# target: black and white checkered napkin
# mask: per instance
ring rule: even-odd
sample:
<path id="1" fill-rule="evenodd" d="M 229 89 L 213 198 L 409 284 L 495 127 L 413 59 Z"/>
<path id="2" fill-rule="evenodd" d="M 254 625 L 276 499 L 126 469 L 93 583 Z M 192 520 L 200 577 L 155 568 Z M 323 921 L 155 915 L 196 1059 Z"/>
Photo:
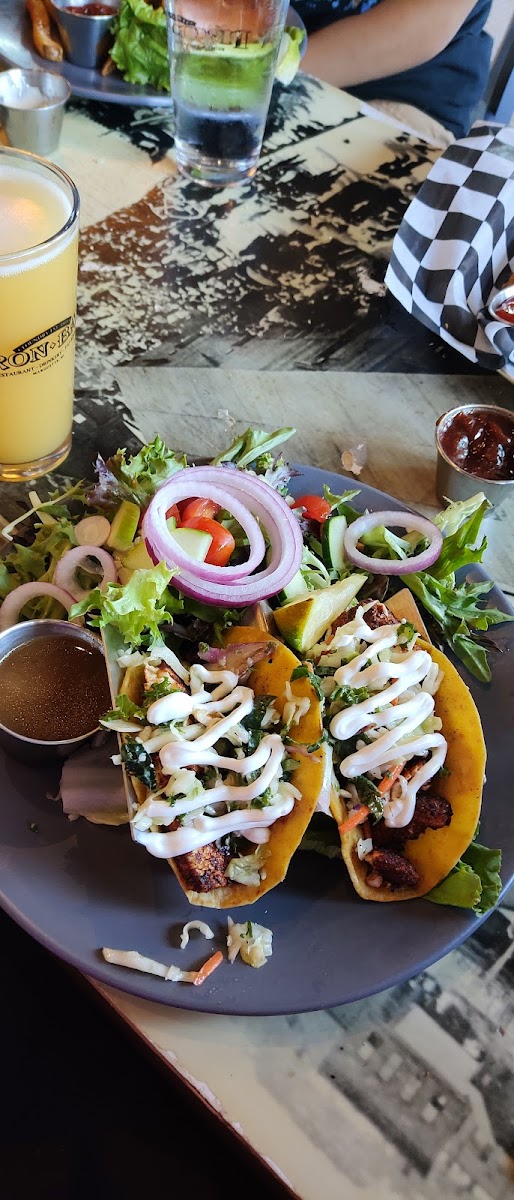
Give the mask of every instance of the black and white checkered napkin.
<path id="1" fill-rule="evenodd" d="M 491 318 L 487 306 L 514 271 L 514 128 L 480 123 L 473 128 L 469 136 L 450 145 L 437 161 L 409 207 L 394 239 L 391 261 L 386 276 L 386 285 L 408 311 L 470 360 L 492 370 L 502 369 L 514 380 L 514 331 Z"/>

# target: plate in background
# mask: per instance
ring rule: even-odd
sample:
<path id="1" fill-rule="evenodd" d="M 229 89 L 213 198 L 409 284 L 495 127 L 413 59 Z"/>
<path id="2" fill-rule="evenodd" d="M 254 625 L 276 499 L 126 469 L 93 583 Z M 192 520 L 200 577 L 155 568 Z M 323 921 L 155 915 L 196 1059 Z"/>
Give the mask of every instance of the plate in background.
<path id="1" fill-rule="evenodd" d="M 171 107 L 171 98 L 169 94 L 151 87 L 127 83 L 117 71 L 104 77 L 96 70 L 81 68 L 65 61 L 61 63 L 51 63 L 39 56 L 33 46 L 30 20 L 26 12 L 24 0 L 0 0 L 0 58 L 8 66 L 26 69 L 42 68 L 62 74 L 70 84 L 73 94 L 77 97 L 134 106 Z M 302 20 L 291 7 L 288 11 L 287 23 L 305 30 Z"/>

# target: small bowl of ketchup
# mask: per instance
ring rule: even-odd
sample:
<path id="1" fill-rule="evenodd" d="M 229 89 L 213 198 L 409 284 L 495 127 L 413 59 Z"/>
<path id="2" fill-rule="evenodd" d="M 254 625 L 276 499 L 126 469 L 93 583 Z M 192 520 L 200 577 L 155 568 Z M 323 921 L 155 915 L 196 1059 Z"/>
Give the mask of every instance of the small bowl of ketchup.
<path id="1" fill-rule="evenodd" d="M 466 500 L 478 492 L 483 492 L 493 507 L 498 506 L 509 494 L 514 485 L 514 413 L 500 406 L 481 404 L 470 404 L 449 410 L 436 421 L 437 470 L 436 477 L 436 494 L 442 504 L 447 500 Z"/>
<path id="2" fill-rule="evenodd" d="M 488 306 L 490 315 L 494 320 L 511 328 L 514 335 L 514 283 L 509 282 L 503 289 L 498 292 Z"/>
<path id="3" fill-rule="evenodd" d="M 120 0 L 51 0 L 52 15 L 58 27 L 65 55 L 68 61 L 77 66 L 90 69 L 100 69 L 106 59 L 113 41 L 111 26 L 119 7 Z"/>

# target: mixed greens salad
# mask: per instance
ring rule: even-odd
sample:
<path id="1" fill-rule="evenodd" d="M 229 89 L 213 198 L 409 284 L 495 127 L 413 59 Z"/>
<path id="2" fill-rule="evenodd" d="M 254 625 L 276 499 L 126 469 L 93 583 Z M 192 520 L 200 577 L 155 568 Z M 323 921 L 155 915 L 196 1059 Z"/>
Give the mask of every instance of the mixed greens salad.
<path id="1" fill-rule="evenodd" d="M 471 675 L 485 684 L 491 680 L 491 664 L 496 648 L 488 633 L 491 627 L 514 618 L 485 602 L 494 582 L 462 579 L 462 570 L 482 561 L 488 543 L 480 528 L 490 504 L 480 492 L 468 501 L 452 503 L 433 520 L 444 536 L 441 551 L 435 563 L 424 571 L 409 571 L 409 560 L 423 547 L 423 537 L 414 533 L 401 537 L 382 526 L 373 529 L 361 539 L 369 557 L 403 563 L 405 569 L 393 576 L 370 574 L 361 596 L 383 600 L 406 585 L 416 598 L 435 644 L 449 646 Z M 130 457 L 122 449 L 106 461 L 97 456 L 95 483 L 82 482 L 42 500 L 36 492 L 30 492 L 31 506 L 1 531 L 11 545 L 0 563 L 0 601 L 21 584 L 31 581 L 53 581 L 58 561 L 77 543 L 75 528 L 86 512 L 114 517 L 123 502 L 133 503 L 139 510 L 138 517 L 160 487 L 188 463 L 185 455 L 169 449 L 158 435 L 152 442 Z M 172 572 L 160 566 L 151 571 L 131 573 L 124 583 L 110 584 L 103 592 L 93 591 L 80 609 L 97 613 L 90 620 L 100 626 L 114 623 L 129 643 L 135 645 L 143 635 L 148 645 L 159 638 L 161 627 L 194 619 L 212 626 L 218 632 L 238 619 L 236 611 L 200 603 L 184 596 L 172 583 Z M 353 503 L 360 491 L 356 487 L 335 495 L 326 485 L 319 509 L 296 509 L 304 541 L 299 575 L 285 597 L 272 598 L 272 603 L 325 589 L 351 575 L 355 568 L 343 555 L 336 562 L 330 536 L 335 517 L 342 517 L 349 527 L 361 514 Z M 228 464 L 261 477 L 282 495 L 287 496 L 291 473 L 283 457 L 273 453 L 295 430 L 288 428 L 270 433 L 250 428 L 212 461 L 212 465 Z M 32 601 L 26 615 L 37 617 L 58 615 L 57 602 L 43 598 Z M 229 514 L 223 517 L 224 526 L 235 531 L 236 549 L 244 547 L 246 538 Z M 102 573 L 90 561 L 80 572 L 91 583 Z M 125 555 L 113 548 L 121 564 Z"/>
<path id="2" fill-rule="evenodd" d="M 359 488 L 295 498 L 288 491 L 292 473 L 278 449 L 295 431 L 289 427 L 272 433 L 250 428 L 199 472 L 219 469 L 230 500 L 189 514 L 192 503 L 188 489 L 180 498 L 181 473 L 188 467 L 186 456 L 169 449 L 159 436 L 132 456 L 121 450 L 106 461 L 97 458 L 95 483 L 82 482 L 46 499 L 30 491 L 30 507 L 2 530 L 9 547 L 0 565 L 0 627 L 4 628 L 19 617 L 61 617 L 63 604 L 72 619 L 85 618 L 92 627 L 117 630 L 129 652 L 173 653 L 186 663 L 219 643 L 224 630 L 241 621 L 244 598 L 263 576 L 259 595 L 268 599 L 284 641 L 302 655 L 318 623 L 327 627 L 350 603 L 358 587 L 360 599 L 386 601 L 406 585 L 418 601 L 433 642 L 448 646 L 470 674 L 487 684 L 496 648 L 487 633 L 490 627 L 514 618 L 485 602 L 492 582 L 462 579 L 462 570 L 482 560 L 487 543 L 479 528 L 489 505 L 481 493 L 467 502 L 450 504 L 427 531 L 428 522 L 399 536 L 388 524 L 376 525 L 370 515 L 352 553 L 352 526 L 364 519 L 354 504 Z M 428 898 L 484 912 L 493 905 L 500 891 L 499 853 L 473 842 L 462 859 Z M 275 534 L 258 520 L 251 529 L 235 496 L 252 488 L 258 498 L 263 483 L 273 490 L 277 507 Z M 317 813 L 301 846 L 334 856 L 340 853 L 336 821 Z M 198 559 L 191 577 L 149 553 L 163 532 L 176 538 L 180 551 Z M 211 602 L 224 567 L 231 581 L 219 593 L 236 596 L 233 604 Z M 259 563 L 258 536 L 262 542 L 265 570 L 250 569 L 254 552 Z M 284 568 L 292 540 L 297 548 L 296 570 Z M 149 520 L 157 494 L 164 498 L 161 518 Z M 134 715 L 123 698 L 118 701 L 118 716 L 131 720 Z M 285 583 L 273 592 L 270 582 L 283 572 Z M 323 696 L 323 677 L 314 668 L 314 682 Z M 411 569 L 428 557 L 433 560 L 421 570 Z"/>

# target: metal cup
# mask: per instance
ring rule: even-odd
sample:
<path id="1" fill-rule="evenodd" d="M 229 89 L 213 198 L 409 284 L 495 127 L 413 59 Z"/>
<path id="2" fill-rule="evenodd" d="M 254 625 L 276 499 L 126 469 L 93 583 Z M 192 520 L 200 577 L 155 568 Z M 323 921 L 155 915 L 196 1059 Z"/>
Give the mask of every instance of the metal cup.
<path id="1" fill-rule="evenodd" d="M 509 489 L 514 488 L 514 480 L 490 480 L 465 470 L 450 459 L 441 445 L 441 437 L 459 413 L 483 413 L 492 417 L 501 415 L 510 421 L 514 430 L 514 413 L 499 406 L 483 404 L 471 404 L 455 407 L 439 417 L 436 423 L 435 439 L 437 454 L 436 483 L 436 492 L 438 500 L 444 505 L 446 501 L 461 501 L 466 500 L 480 492 L 484 494 L 493 508 L 499 506 L 510 493 Z"/>
<path id="2" fill-rule="evenodd" d="M 61 75 L 43 70 L 24 70 L 17 68 L 0 73 L 0 119 L 12 147 L 47 157 L 58 148 L 62 126 L 65 105 L 71 94 L 70 84 Z"/>
<path id="3" fill-rule="evenodd" d="M 76 11 L 67 11 L 71 6 L 75 9 L 83 8 L 89 0 L 51 0 L 52 15 L 58 27 L 66 57 L 70 63 L 83 68 L 98 69 L 103 65 L 113 41 L 111 27 L 113 19 L 119 7 L 120 0 L 103 0 L 112 10 L 110 14 L 94 16 L 82 15 Z"/>
<path id="4" fill-rule="evenodd" d="M 100 728 L 97 722 L 94 728 L 84 734 L 74 738 L 61 741 L 43 741 L 27 737 L 17 733 L 0 723 L 0 745 L 13 757 L 28 765 L 36 765 L 66 758 L 76 749 L 91 738 Z M 85 645 L 89 647 L 93 646 L 103 654 L 103 647 L 100 639 L 89 631 L 65 620 L 39 619 L 21 622 L 0 633 L 0 663 L 11 651 L 37 637 L 66 637 L 81 641 Z"/>

